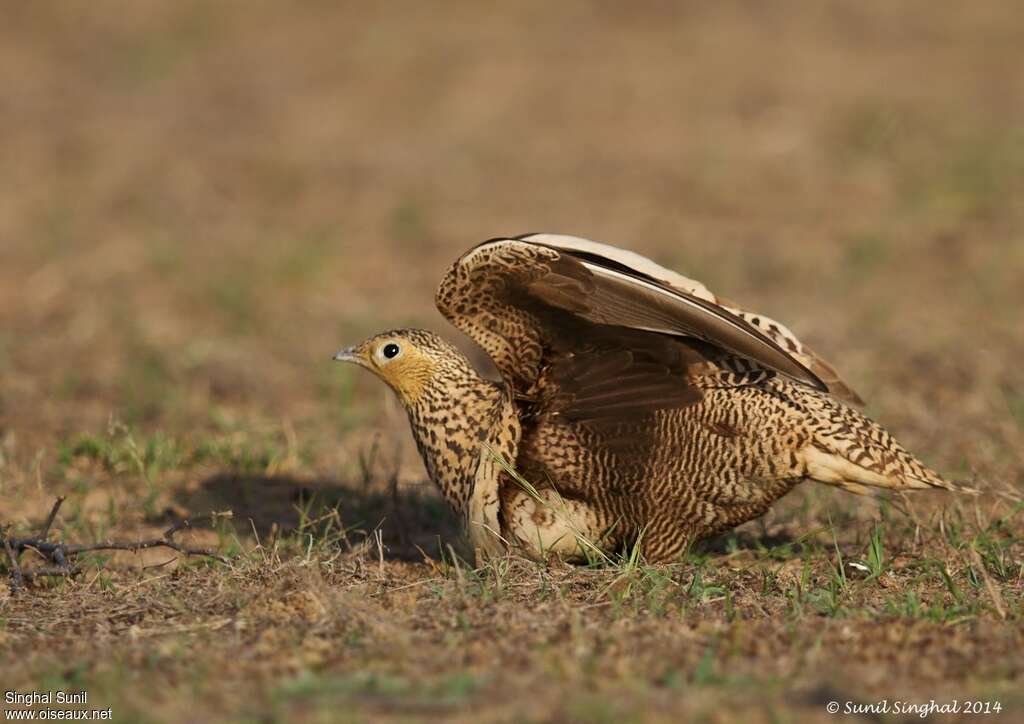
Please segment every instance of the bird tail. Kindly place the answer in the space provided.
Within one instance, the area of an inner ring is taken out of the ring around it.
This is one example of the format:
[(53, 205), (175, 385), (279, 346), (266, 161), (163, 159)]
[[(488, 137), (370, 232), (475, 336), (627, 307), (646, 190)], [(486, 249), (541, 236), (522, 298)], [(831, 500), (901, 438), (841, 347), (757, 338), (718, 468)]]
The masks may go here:
[(804, 448), (801, 455), (807, 476), (819, 482), (836, 486), (857, 494), (871, 494), (869, 488), (880, 488), (900, 491), (906, 490), (938, 488), (961, 493), (978, 494), (976, 489), (948, 481), (911, 454), (882, 427), (856, 410), (824, 395), (814, 395), (813, 412), (819, 423), (811, 443)]
[(804, 450), (802, 455), (809, 477), (818, 482), (837, 486), (849, 492), (861, 495), (870, 495), (874, 492), (869, 488), (881, 488), (893, 490), (939, 489), (968, 494), (979, 494), (978, 489), (949, 481), (914, 459), (916, 471), (881, 473), (857, 464), (832, 451), (813, 446)]

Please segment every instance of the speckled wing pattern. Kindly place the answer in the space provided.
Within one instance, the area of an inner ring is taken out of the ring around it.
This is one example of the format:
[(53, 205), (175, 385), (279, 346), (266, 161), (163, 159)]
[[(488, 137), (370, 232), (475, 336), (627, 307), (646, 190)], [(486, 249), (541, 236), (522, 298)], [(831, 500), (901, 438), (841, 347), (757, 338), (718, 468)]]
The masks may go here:
[(781, 346), (771, 335), (719, 304), (705, 291), (698, 294), (682, 285), (672, 286), (614, 259), (587, 251), (554, 247), (553, 242), (566, 237), (533, 235), (515, 239), (497, 239), (485, 242), (461, 257), (449, 270), (439, 288), (436, 301), (441, 312), (484, 347), (506, 379), (518, 386), (529, 386), (536, 377), (544, 346), (556, 345), (573, 326), (570, 316), (593, 325), (611, 326), (698, 339), (823, 391), (828, 388), (802, 361)]
[[(896, 489), (954, 487), (918, 461), (878, 425), (842, 401), (856, 398), (834, 372), (778, 322), (734, 307), (727, 309), (704, 287), (633, 253), (573, 237), (533, 235), (488, 241), (465, 253), (449, 270), (438, 289), (437, 304), (443, 314), (489, 353), (515, 397), (521, 426), (514, 464), (538, 489), (556, 491), (588, 534), (623, 545), (642, 536), (645, 556), (662, 560), (678, 554), (687, 541), (719, 532), (757, 516), (803, 479), (812, 479), (861, 493), (869, 486)], [(561, 522), (548, 521), (532, 501), (502, 499), (505, 521), (540, 532), (560, 529)]]

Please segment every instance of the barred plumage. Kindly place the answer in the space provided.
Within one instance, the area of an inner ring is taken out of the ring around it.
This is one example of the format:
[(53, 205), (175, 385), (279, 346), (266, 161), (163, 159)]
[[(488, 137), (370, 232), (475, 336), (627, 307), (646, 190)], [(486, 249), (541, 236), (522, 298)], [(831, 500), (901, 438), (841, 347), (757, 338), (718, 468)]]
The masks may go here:
[(680, 554), (687, 543), (757, 517), (800, 482), (809, 479), (861, 493), (869, 486), (894, 489), (957, 488), (913, 457), (882, 428), (849, 405), (860, 399), (828, 365), (778, 322), (716, 297), (702, 285), (630, 252), (577, 238), (545, 234), (487, 241), (466, 253), (450, 267), (437, 292), (437, 308), (489, 354), (503, 377), (500, 384), (483, 379), (456, 349), (429, 331), (399, 330), (383, 333), (336, 355), (371, 369), (391, 385), (407, 409), (413, 433), (428, 472), (452, 505), (466, 515), (471, 539), (482, 553), (516, 546), (533, 555), (580, 557), (594, 550), (613, 551), (638, 541), (647, 560), (667, 560)]

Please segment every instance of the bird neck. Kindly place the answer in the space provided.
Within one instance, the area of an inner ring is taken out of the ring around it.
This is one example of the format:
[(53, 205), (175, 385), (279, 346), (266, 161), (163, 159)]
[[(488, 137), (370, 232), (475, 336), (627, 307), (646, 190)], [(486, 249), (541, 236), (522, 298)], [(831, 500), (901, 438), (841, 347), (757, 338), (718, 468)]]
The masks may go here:
[(500, 413), (501, 405), (507, 403), (504, 387), (479, 376), (467, 363), (454, 374), (447, 374), (434, 383), (427, 386), (415, 405), (407, 407), (413, 435), (429, 476), (438, 486), (444, 496), (456, 511), (464, 512), (472, 495), (481, 449)]

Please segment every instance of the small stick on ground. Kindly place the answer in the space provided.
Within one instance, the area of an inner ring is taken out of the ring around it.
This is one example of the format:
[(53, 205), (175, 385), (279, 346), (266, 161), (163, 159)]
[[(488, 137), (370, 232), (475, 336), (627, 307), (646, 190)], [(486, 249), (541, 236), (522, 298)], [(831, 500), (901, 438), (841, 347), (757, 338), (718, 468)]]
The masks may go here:
[(10, 575), (11, 581), (10, 585), (11, 589), (11, 593), (17, 593), (22, 587), (24, 580), (24, 575), (21, 569), (17, 554), (9, 541), (5, 536), (4, 541), (4, 546), (11, 563), (11, 571)]
[[(90, 544), (75, 544), (49, 542), (45, 539), (65, 498), (61, 496), (55, 502), (43, 526), (39, 537), (15, 538), (0, 534), (5, 549), (11, 562), (10, 579), (11, 590), (14, 594), (22, 588), (25, 580), (38, 577), (71, 577), (80, 571), (81, 567), (72, 561), (79, 555), (87, 552), (116, 550), (137, 552), (141, 550), (160, 547), (170, 549), (186, 556), (201, 556), (214, 559), (226, 565), (230, 561), (225, 557), (209, 549), (184, 545), (174, 540), (173, 535), (184, 529), (190, 529), (192, 525), (190, 519), (185, 519), (168, 528), (160, 538), (132, 541), (115, 541), (111, 540)], [(20, 556), (26, 550), (34, 550), (51, 565), (28, 569), (22, 569), (19, 562)]]
[(54, 503), (48, 516), (43, 526), (40, 534), (40, 538), (45, 540), (60, 508), (67, 496), (58, 496)]

